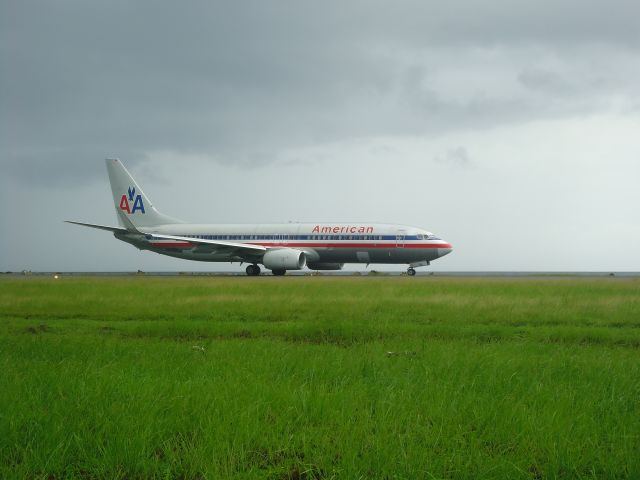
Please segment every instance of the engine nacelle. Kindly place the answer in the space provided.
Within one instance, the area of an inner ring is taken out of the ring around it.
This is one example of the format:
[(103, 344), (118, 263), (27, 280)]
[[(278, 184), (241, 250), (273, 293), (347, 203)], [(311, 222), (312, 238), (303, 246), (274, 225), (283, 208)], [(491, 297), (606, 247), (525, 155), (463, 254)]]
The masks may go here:
[(307, 267), (312, 270), (341, 270), (345, 264), (341, 263), (329, 263), (309, 262), (311, 263), (307, 263)]
[(306, 257), (304, 252), (299, 250), (287, 248), (281, 248), (283, 249), (268, 250), (264, 255), (262, 261), (265, 268), (272, 270), (301, 270), (306, 264)]

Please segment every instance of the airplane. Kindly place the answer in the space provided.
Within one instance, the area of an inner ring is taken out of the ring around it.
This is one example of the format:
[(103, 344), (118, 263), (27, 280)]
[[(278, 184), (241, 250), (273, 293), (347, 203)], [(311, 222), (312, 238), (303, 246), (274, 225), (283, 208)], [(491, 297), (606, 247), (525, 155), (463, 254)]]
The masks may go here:
[(374, 264), (408, 264), (407, 274), (414, 277), (416, 267), (427, 266), (430, 262), (452, 252), (452, 244), (423, 229), (401, 225), (353, 222), (349, 223), (220, 224), (196, 224), (186, 223), (159, 212), (119, 159), (105, 159), (119, 227), (73, 221), (65, 222), (112, 232), (115, 237), (138, 248), (177, 258), (200, 261), (248, 263), (246, 274), (253, 277), (261, 274), (260, 264), (277, 276), (283, 275), (290, 270), (301, 270), (306, 267), (312, 270), (341, 270), (346, 263)]

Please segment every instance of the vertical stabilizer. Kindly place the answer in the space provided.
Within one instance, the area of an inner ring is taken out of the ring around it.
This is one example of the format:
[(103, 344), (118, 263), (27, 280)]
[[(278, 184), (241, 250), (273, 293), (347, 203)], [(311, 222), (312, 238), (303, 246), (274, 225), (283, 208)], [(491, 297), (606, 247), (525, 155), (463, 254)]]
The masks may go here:
[(118, 219), (120, 225), (129, 230), (136, 230), (140, 227), (151, 227), (160, 225), (180, 223), (180, 221), (168, 216), (164, 215), (157, 211), (149, 199), (124, 166), (118, 159), (106, 159), (106, 163), (116, 211)]

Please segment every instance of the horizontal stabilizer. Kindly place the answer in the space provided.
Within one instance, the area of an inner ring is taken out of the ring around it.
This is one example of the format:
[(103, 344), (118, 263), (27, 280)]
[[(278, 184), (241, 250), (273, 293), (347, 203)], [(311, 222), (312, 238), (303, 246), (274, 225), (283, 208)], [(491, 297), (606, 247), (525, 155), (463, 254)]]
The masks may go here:
[(108, 226), (96, 224), (87, 223), (72, 221), (65, 221), (65, 223), (75, 224), (77, 225), (89, 227), (103, 230), (108, 231), (120, 233), (130, 233), (129, 230), (125, 229), (126, 228)]

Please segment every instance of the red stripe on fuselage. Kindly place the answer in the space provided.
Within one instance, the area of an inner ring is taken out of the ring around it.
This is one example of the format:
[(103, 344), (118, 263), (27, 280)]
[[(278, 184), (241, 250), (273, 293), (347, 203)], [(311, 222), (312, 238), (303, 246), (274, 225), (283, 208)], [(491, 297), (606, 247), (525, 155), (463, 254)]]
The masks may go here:
[(406, 243), (402, 244), (390, 243), (386, 244), (378, 243), (346, 243), (342, 242), (338, 243), (298, 243), (294, 242), (282, 243), (252, 243), (249, 244), (270, 247), (294, 247), (298, 248), (302, 247), (319, 248), (356, 248), (360, 249), (375, 248), (406, 248), (423, 249), (446, 248), (450, 249), (453, 247), (449, 244), (418, 244)]
[(155, 247), (166, 248), (190, 248), (194, 246), (195, 245), (189, 242), (175, 242), (171, 243), (157, 242), (151, 242), (151, 245)]

